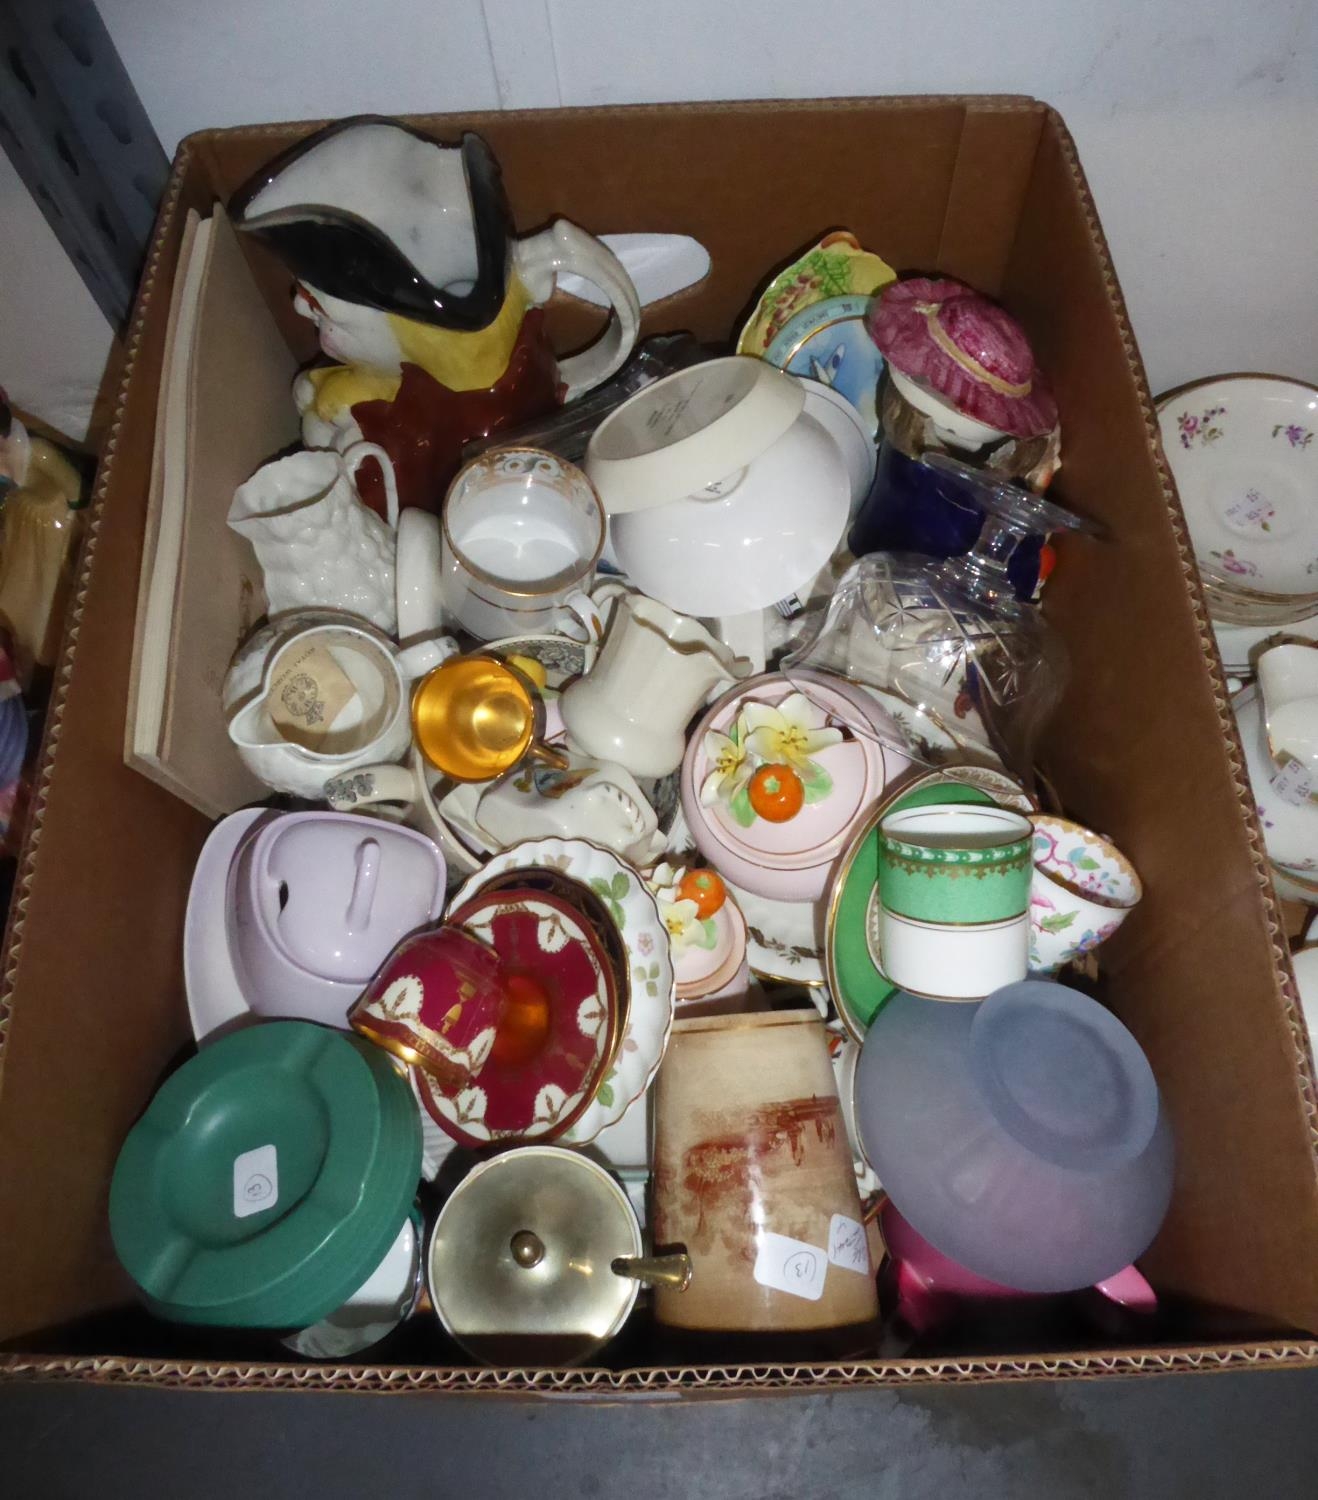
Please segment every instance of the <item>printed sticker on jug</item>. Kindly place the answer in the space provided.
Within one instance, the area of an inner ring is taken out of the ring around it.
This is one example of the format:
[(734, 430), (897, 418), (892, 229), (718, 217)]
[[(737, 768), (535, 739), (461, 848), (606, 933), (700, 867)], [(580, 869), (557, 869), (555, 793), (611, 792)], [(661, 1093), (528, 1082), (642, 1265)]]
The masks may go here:
[(233, 1161), (233, 1213), (236, 1218), (242, 1218), (270, 1209), (276, 1205), (278, 1198), (277, 1150), (273, 1143), (239, 1154)]
[(830, 1219), (828, 1259), (832, 1264), (868, 1276), (871, 1270), (867, 1237), (864, 1226), (851, 1218), (835, 1213)]
[(827, 1272), (828, 1256), (823, 1249), (789, 1237), (763, 1231), (760, 1236), (753, 1278), (758, 1284), (812, 1301), (817, 1301), (822, 1295)]

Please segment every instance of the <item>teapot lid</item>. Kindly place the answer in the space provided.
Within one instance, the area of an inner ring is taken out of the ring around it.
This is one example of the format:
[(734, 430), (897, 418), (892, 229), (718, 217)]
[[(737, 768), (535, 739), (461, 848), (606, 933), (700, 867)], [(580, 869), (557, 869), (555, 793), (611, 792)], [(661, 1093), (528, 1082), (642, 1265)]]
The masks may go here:
[(1041, 374), (1025, 331), (1010, 314), (982, 294), (955, 280), (916, 277), (890, 283), (876, 297), (869, 316), (870, 335), (893, 369), (928, 386), (961, 413), (993, 429), (1023, 438), (1047, 433), (1057, 423), (1057, 405)]
[(577, 1152), (549, 1146), (519, 1148), (482, 1163), (459, 1184), (437, 1218), (427, 1258), (430, 1297), (445, 1328), (474, 1354), (498, 1355), (490, 1342), (504, 1338), (534, 1341), (547, 1362), (563, 1362), (583, 1356), (620, 1329), (636, 1297), (637, 1281), (612, 1271), (613, 1260), (641, 1254), (641, 1236), (636, 1216), (622, 1189), (604, 1169)]
[(401, 938), (438, 917), (443, 905), (446, 873), (443, 857), (431, 840), (414, 830), (354, 814), (327, 812), (285, 814), (256, 833), (249, 890), (260, 924), (278, 951), (290, 962), (316, 976), (364, 985)]

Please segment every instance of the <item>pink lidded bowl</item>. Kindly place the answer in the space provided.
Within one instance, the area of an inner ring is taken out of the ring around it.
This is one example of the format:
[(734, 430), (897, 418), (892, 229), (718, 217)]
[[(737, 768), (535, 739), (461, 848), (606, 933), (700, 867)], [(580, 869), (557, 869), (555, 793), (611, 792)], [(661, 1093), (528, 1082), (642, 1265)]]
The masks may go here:
[[(864, 690), (832, 674), (798, 671), (791, 681), (781, 673), (765, 674), (738, 685), (713, 703), (690, 737), (681, 772), (681, 804), (694, 843), (706, 860), (736, 886), (771, 900), (812, 903), (825, 895), (832, 865), (875, 801), (912, 763), (899, 748), (903, 734), (893, 718)], [(765, 714), (755, 714), (756, 723), (767, 731), (750, 742), (768, 753), (746, 757), (750, 764), (785, 762), (797, 769), (807, 787), (807, 803), (790, 819), (776, 823), (754, 815), (748, 806), (746, 762), (725, 780), (723, 792), (712, 801), (702, 801), (702, 791), (717, 768), (719, 753), (735, 758), (726, 745), (746, 703), (786, 712), (786, 721), (764, 725)], [(816, 736), (812, 724), (844, 732), (839, 740), (802, 751)], [(809, 704), (804, 710), (798, 702), (804, 692)], [(735, 795), (725, 795), (741, 781)]]

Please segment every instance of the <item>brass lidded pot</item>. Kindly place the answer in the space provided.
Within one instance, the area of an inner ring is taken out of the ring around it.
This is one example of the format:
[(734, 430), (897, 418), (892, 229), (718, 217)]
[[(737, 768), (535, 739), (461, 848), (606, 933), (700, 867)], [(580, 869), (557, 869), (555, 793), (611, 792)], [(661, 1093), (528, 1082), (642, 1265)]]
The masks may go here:
[(639, 1222), (622, 1188), (604, 1169), (582, 1154), (551, 1145), (518, 1148), (479, 1164), (459, 1184), (437, 1217), (426, 1260), (429, 1295), (443, 1326), (469, 1353), (486, 1362), (561, 1365), (584, 1361), (619, 1332), (633, 1308), (642, 1280), (682, 1290), (690, 1279), (690, 1264), (684, 1254), (645, 1259)]

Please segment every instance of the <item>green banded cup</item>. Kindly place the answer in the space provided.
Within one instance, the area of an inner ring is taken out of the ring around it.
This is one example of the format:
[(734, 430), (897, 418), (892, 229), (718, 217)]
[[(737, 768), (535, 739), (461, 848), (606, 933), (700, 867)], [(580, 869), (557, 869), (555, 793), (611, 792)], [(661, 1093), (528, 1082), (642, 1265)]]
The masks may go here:
[(911, 808), (889, 814), (881, 823), (879, 842), (880, 945), (883, 972), (898, 986), (913, 993), (946, 999), (976, 999), (1023, 978), (1027, 972), (1033, 829), (1028, 819), (1011, 809), (955, 803)]

